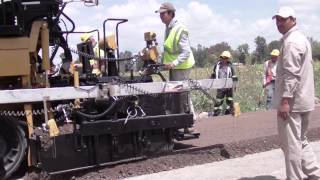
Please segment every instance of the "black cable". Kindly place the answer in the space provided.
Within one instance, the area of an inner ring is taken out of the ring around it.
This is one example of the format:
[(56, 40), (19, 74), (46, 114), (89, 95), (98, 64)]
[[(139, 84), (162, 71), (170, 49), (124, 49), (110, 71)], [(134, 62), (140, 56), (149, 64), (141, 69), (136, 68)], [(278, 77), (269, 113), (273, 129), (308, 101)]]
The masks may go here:
[(62, 19), (60, 19), (64, 26), (65, 27), (65, 31), (68, 31), (68, 28), (65, 21)]
[(59, 47), (58, 44), (56, 44), (52, 47), (51, 52), (50, 63), (53, 63), (53, 60), (57, 52)]
[(88, 54), (81, 51), (76, 50), (71, 48), (68, 49), (73, 53), (86, 57), (90, 59), (93, 59), (101, 61), (113, 62), (122, 61), (127, 61), (137, 58), (136, 56), (125, 58), (101, 58), (97, 57), (94, 55)]
[(112, 110), (116, 105), (119, 100), (114, 101), (111, 105), (111, 106), (107, 107), (109, 108), (107, 109), (103, 112), (99, 114), (93, 115), (84, 113), (79, 111), (75, 111), (75, 113), (81, 116), (91, 119), (95, 119), (100, 118), (104, 116)]
[(73, 20), (63, 12), (60, 13), (71, 23), (72, 27), (70, 31), (63, 31), (60, 33), (70, 33), (74, 32), (75, 28), (75, 24)]

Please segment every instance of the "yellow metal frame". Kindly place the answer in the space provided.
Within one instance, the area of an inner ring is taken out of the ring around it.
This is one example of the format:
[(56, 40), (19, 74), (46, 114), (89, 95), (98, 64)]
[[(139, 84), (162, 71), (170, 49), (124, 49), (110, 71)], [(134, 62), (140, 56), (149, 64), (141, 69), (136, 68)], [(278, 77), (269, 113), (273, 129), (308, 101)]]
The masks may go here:
[[(49, 31), (47, 22), (43, 21), (35, 21), (32, 25), (31, 31), (28, 37), (10, 37), (0, 38), (0, 77), (7, 77), (14, 76), (21, 77), (22, 81), (22, 88), (28, 88), (49, 87), (49, 83), (46, 78), (46, 73), (50, 69), (49, 50)], [(33, 133), (33, 126), (34, 122), (32, 112), (32, 104), (24, 104), (24, 110), (26, 114), (26, 121), (28, 125), (28, 138), (31, 138)], [(36, 61), (37, 62), (39, 47), (42, 51), (42, 69), (45, 73), (37, 73)], [(33, 162), (31, 154), (30, 147), (28, 149), (28, 166), (32, 166)], [(53, 117), (53, 114), (49, 114), (49, 118)], [(48, 103), (49, 108), (51, 103)]]

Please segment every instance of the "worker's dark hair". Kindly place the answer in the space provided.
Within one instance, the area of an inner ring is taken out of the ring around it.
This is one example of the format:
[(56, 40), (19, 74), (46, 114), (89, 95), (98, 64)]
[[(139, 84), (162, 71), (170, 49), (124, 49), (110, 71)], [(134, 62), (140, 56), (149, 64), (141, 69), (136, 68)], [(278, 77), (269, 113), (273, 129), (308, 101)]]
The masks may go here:
[(167, 11), (168, 14), (171, 14), (172, 18), (176, 17), (175, 16), (175, 12), (173, 11)]
[(291, 16), (289, 18), (293, 21), (294, 21), (295, 26), (297, 24), (296, 20), (297, 19)]

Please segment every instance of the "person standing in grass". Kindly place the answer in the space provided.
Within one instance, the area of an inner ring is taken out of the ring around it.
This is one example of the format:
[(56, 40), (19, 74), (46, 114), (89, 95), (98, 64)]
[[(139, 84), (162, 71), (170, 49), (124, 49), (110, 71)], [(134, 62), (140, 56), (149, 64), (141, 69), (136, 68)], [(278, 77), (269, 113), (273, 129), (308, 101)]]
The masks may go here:
[(314, 80), (313, 65), (311, 45), (307, 38), (301, 33), (296, 25), (297, 21), (296, 20), (295, 11), (289, 7), (281, 7), (277, 13), (272, 17), (275, 19), (278, 30), (283, 36), (281, 39), (281, 45), (276, 72), (277, 73), (276, 77), (274, 106), (277, 110), (278, 130), (281, 146), (285, 156), (286, 174), (288, 180), (302, 180), (306, 174), (309, 180), (320, 180), (320, 168), (315, 155), (306, 137), (311, 111), (313, 111), (315, 107), (314, 84)]
[(278, 49), (273, 49), (271, 53), (270, 52), (271, 58), (271, 59), (266, 61), (264, 64), (263, 83), (263, 88), (265, 89), (267, 96), (266, 105), (266, 109), (268, 110), (272, 108), (272, 101), (275, 88), (275, 80), (276, 74), (277, 60), (280, 53)]
[[(217, 92), (216, 101), (214, 107), (214, 112), (208, 112), (208, 116), (217, 116), (221, 114), (223, 109), (223, 103), (225, 98), (226, 100), (226, 108), (224, 112), (225, 115), (232, 114), (234, 110), (233, 101), (233, 89), (231, 88), (225, 88), (221, 89), (218, 89)], [(231, 62), (231, 53), (228, 51), (223, 51), (221, 55), (220, 54), (220, 59), (214, 67), (213, 70), (211, 77), (213, 79), (230, 78), (235, 77), (235, 72), (233, 66)]]

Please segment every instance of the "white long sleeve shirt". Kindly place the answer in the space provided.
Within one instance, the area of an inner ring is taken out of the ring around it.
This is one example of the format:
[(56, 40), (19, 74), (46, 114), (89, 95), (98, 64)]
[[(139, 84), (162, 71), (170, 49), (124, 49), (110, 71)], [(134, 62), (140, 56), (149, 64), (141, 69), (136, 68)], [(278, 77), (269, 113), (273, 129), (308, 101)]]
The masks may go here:
[(314, 110), (315, 103), (314, 94), (314, 79), (313, 66), (312, 53), (311, 46), (307, 38), (300, 32), (296, 26), (285, 33), (281, 40), (282, 44), (280, 51), (280, 55), (278, 61), (277, 68), (277, 72), (275, 90), (275, 96), (274, 107), (279, 108), (282, 98), (285, 97), (291, 98), (289, 102), (291, 112), (305, 112)]

